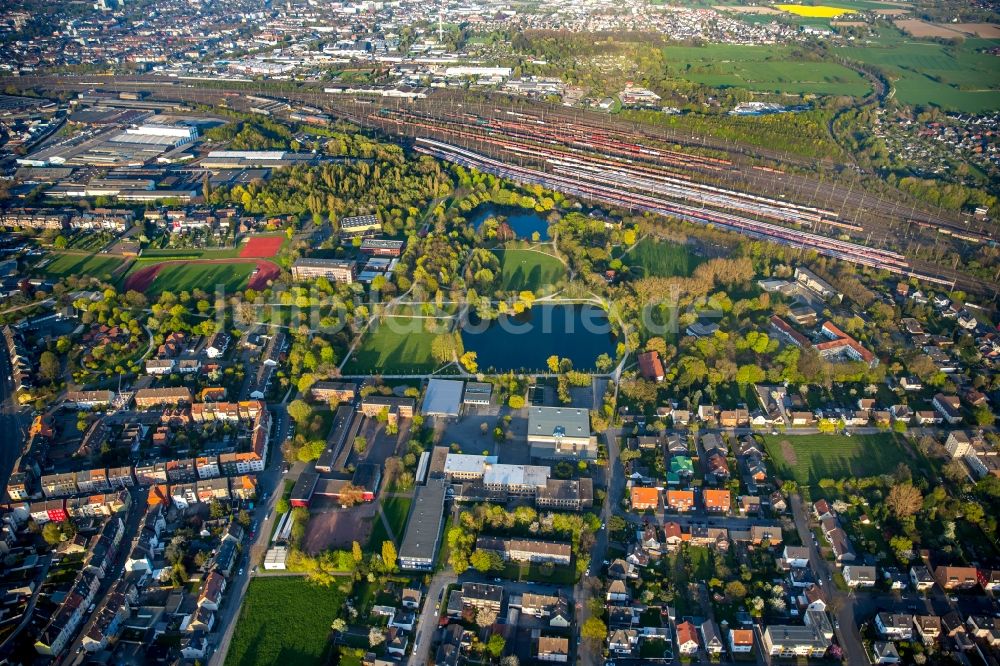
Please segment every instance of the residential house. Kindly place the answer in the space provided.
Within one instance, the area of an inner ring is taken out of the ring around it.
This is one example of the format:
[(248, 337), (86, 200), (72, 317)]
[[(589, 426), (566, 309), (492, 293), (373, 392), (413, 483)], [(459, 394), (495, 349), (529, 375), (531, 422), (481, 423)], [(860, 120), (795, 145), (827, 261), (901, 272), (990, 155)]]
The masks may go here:
[(876, 568), (872, 566), (848, 565), (843, 568), (843, 574), (845, 581), (849, 587), (853, 588), (864, 587), (873, 587), (876, 582)]
[(683, 490), (669, 490), (666, 492), (667, 506), (671, 509), (678, 512), (686, 512), (692, 510), (694, 507), (695, 500), (693, 491)]
[(753, 630), (747, 629), (731, 629), (729, 633), (729, 645), (731, 653), (736, 654), (746, 654), (752, 652), (754, 641), (754, 634)]
[(942, 625), (940, 617), (933, 615), (917, 615), (913, 617), (913, 622), (916, 632), (925, 644), (931, 644), (936, 642), (940, 636), (942, 631)]
[(768, 625), (763, 634), (763, 648), (766, 653), (772, 656), (787, 657), (823, 657), (831, 644), (819, 631), (815, 626), (785, 625)]
[(700, 647), (697, 630), (694, 624), (688, 621), (684, 621), (676, 625), (677, 641), (677, 648), (679, 653), (683, 655), (696, 655)]
[(935, 578), (931, 573), (928, 567), (924, 565), (915, 565), (911, 567), (909, 574), (911, 582), (917, 591), (925, 591), (931, 589), (935, 583)]
[(631, 508), (636, 511), (657, 510), (659, 503), (659, 492), (656, 488), (642, 487), (633, 487), (631, 490)]
[(888, 664), (899, 664), (901, 659), (894, 643), (886, 641), (877, 641), (872, 644), (872, 651), (873, 663), (877, 665)]
[(909, 614), (899, 613), (892, 613), (883, 611), (876, 614), (875, 621), (875, 626), (879, 634), (890, 640), (911, 640), (913, 636), (913, 616)]
[(704, 649), (711, 655), (720, 655), (724, 648), (724, 645), (717, 625), (714, 620), (708, 619), (701, 624), (700, 628)]
[(932, 398), (932, 404), (946, 422), (952, 425), (959, 424), (962, 420), (959, 396), (950, 395), (946, 395), (939, 393)]
[(938, 566), (934, 571), (934, 577), (937, 583), (946, 591), (971, 589), (978, 585), (977, 571), (976, 567), (943, 566)]
[(705, 509), (711, 512), (729, 514), (731, 507), (731, 492), (727, 489), (711, 489), (705, 488), (702, 493)]
[(541, 661), (563, 663), (568, 662), (569, 654), (569, 639), (562, 637), (539, 636), (538, 640), (537, 649), (537, 659)]

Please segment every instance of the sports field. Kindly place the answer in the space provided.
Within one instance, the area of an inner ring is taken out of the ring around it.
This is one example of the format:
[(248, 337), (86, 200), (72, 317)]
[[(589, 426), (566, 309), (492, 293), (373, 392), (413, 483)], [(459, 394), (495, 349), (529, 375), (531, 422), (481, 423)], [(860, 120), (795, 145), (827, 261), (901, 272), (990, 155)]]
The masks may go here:
[(501, 263), (500, 289), (505, 291), (536, 290), (553, 285), (565, 275), (565, 267), (559, 259), (551, 255), (539, 251), (518, 249), (496, 250)]
[(822, 479), (839, 479), (851, 477), (866, 477), (892, 472), (900, 463), (909, 461), (894, 433), (884, 433), (872, 435), (855, 435), (848, 437), (841, 435), (764, 435), (764, 442), (779, 477), (794, 480), (801, 484), (814, 485)]
[(880, 67), (893, 78), (896, 99), (903, 103), (915, 105), (935, 105), (947, 110), (974, 113), (1000, 109), (1000, 70), (995, 56), (976, 52), (976, 49), (1000, 46), (999, 40), (969, 39), (960, 47), (950, 47), (933, 42), (908, 39), (884, 39), (880, 44), (863, 47), (844, 47), (837, 50), (840, 55), (863, 63)]
[(250, 288), (261, 289), (266, 287), (268, 281), (277, 277), (280, 271), (276, 265), (267, 261), (242, 260), (236, 259), (222, 259), (207, 261), (185, 261), (143, 262), (131, 271), (125, 281), (124, 288), (144, 292), (176, 291), (199, 289), (212, 292), (220, 284), (228, 294)]
[(72, 276), (83, 277), (93, 277), (106, 280), (110, 279), (115, 270), (122, 265), (123, 259), (119, 256), (52, 253), (52, 261), (39, 270), (46, 275), (57, 278)]
[(361, 344), (344, 367), (344, 374), (391, 374), (424, 373), (433, 371), (438, 366), (431, 353), (431, 344), (436, 334), (428, 332), (424, 329), (424, 320), (408, 317), (386, 317), (367, 332)]
[(733, 87), (765, 92), (830, 94), (862, 97), (870, 91), (870, 85), (861, 75), (837, 63), (825, 62), (808, 62), (796, 60), (789, 47), (750, 46), (713, 44), (701, 47), (667, 46), (663, 51), (668, 76), (715, 87)]
[(278, 252), (286, 239), (286, 236), (279, 234), (272, 234), (268, 235), (263, 235), (253, 236), (247, 239), (239, 254), (240, 257), (269, 258), (274, 257)]
[(700, 259), (691, 253), (685, 246), (674, 243), (658, 241), (650, 238), (644, 238), (635, 245), (622, 259), (626, 266), (640, 268), (644, 276), (657, 277), (690, 276), (695, 267), (700, 263)]
[(226, 666), (270, 666), (274, 664), (285, 666), (311, 666), (328, 661), (330, 625), (343, 611), (344, 593), (335, 587), (328, 588), (312, 585), (303, 576), (261, 577), (251, 579), (225, 662)]

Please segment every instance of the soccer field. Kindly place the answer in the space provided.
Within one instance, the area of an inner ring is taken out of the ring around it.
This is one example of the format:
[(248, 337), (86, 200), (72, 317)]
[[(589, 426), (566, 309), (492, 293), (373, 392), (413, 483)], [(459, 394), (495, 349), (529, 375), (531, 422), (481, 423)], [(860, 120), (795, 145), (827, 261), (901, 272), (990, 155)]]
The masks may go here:
[(900, 462), (908, 462), (905, 451), (892, 432), (872, 435), (856, 435), (849, 437), (841, 435), (767, 435), (763, 437), (767, 451), (779, 476), (783, 479), (791, 479), (803, 485), (814, 485), (824, 478), (836, 480), (849, 477), (866, 477), (892, 472)]

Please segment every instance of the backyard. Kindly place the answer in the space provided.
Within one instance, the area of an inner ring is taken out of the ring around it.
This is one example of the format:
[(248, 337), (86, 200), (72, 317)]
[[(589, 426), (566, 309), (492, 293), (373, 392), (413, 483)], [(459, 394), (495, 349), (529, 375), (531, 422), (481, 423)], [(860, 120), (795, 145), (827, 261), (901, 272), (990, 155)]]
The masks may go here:
[(290, 576), (286, 577), (261, 577), (251, 580), (225, 662), (227, 666), (259, 666), (278, 664), (285, 666), (312, 665), (325, 662), (331, 623), (343, 610), (344, 592), (336, 588), (327, 588), (310, 584), (304, 577)]
[(911, 463), (896, 435), (891, 432), (871, 435), (855, 435), (851, 436), (818, 434), (814, 435), (763, 435), (765, 445), (779, 478), (793, 480), (804, 485), (815, 485), (822, 479), (839, 479), (847, 477), (866, 477), (892, 472), (901, 463)]

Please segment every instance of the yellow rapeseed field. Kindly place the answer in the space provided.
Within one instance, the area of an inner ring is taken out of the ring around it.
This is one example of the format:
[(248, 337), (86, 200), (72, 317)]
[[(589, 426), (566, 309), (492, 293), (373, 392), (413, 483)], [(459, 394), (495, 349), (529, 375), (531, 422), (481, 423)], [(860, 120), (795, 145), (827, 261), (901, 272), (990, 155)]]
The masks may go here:
[(831, 18), (846, 14), (852, 14), (857, 12), (854, 10), (822, 5), (813, 6), (805, 5), (780, 4), (775, 6), (777, 9), (808, 18)]

